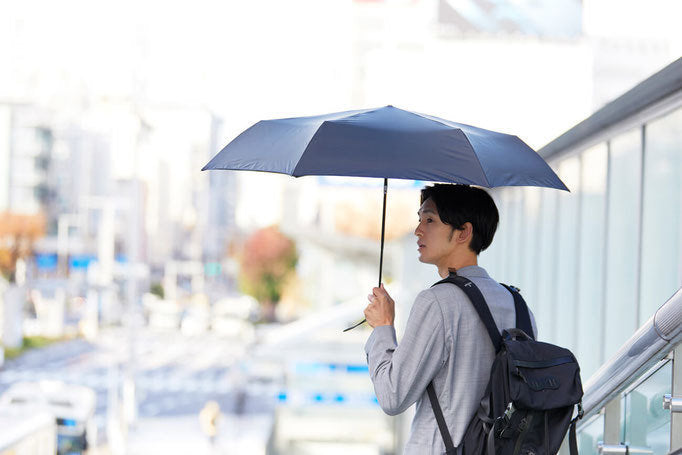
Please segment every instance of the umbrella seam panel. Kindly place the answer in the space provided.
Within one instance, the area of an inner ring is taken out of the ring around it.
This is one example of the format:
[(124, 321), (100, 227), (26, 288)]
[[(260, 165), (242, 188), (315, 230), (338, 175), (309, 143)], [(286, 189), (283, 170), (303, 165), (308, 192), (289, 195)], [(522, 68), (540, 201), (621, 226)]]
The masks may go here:
[[(477, 154), (475, 149), (464, 131), (461, 130), (464, 137), (471, 148), (478, 164), (481, 170), (483, 176), (487, 184), (486, 187), (491, 188), (489, 179), (488, 178)], [(439, 123), (449, 128), (455, 129), (451, 126), (441, 121), (431, 118), (425, 116), (411, 111), (404, 111), (425, 119)]]

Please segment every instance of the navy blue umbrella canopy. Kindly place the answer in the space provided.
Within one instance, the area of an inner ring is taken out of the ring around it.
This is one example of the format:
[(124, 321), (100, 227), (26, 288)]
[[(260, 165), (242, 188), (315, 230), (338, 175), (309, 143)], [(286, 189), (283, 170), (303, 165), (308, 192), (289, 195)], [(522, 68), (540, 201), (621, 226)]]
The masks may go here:
[[(375, 177), (384, 179), (384, 192), (379, 280), (381, 285), (386, 207), (387, 178), (467, 184), (492, 188), (502, 186), (535, 186), (569, 190), (548, 165), (537, 153), (516, 136), (499, 133), (426, 115), (387, 106), (381, 108), (341, 112), (317, 116), (260, 121), (242, 133), (221, 150), (202, 170), (247, 170), (288, 174), (297, 177), (308, 175)], [(365, 320), (345, 330), (358, 326)]]
[(315, 116), (260, 121), (242, 133), (219, 152), (202, 170), (222, 169), (259, 171), (281, 173), (298, 177), (308, 175), (326, 175), (388, 178), (469, 184), (487, 187), (512, 186), (536, 186), (568, 190), (544, 160), (518, 137), (495, 132), (434, 117), (387, 106), (381, 108), (351, 111)]

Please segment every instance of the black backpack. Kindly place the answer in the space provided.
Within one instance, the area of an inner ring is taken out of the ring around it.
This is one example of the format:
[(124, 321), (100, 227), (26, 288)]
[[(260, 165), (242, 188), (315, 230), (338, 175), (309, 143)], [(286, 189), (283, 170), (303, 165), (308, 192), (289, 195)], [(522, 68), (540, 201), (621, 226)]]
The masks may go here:
[[(426, 388), (446, 449), (446, 455), (549, 455), (557, 453), (570, 425), (570, 443), (570, 455), (577, 455), (577, 446), (575, 436), (575, 423), (582, 415), (581, 399), (583, 394), (579, 366), (573, 354), (569, 350), (547, 343), (535, 341), (527, 305), (516, 288), (504, 285), (513, 296), (516, 314), (516, 328), (506, 329), (501, 336), (490, 311), (479, 289), (467, 278), (453, 274), (433, 285), (444, 283), (455, 284), (466, 293), (486, 328), (495, 349), (496, 355), (491, 371), (489, 382), (479, 408), (467, 428), (459, 449), (454, 448), (432, 382)], [(572, 420), (575, 405), (579, 406), (577, 416)]]

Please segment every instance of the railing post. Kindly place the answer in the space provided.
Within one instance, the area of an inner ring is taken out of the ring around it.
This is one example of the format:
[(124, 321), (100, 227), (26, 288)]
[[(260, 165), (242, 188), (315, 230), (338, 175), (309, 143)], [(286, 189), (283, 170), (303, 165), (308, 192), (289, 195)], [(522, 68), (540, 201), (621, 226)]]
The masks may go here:
[(613, 445), (617, 445), (621, 443), (621, 421), (620, 423), (621, 415), (621, 395), (619, 394), (606, 404), (604, 411), (604, 444)]
[[(682, 342), (674, 350), (673, 357), (672, 380), (672, 397), (682, 397)], [(676, 450), (682, 448), (682, 413), (676, 412), (671, 412), (670, 443), (671, 452)]]

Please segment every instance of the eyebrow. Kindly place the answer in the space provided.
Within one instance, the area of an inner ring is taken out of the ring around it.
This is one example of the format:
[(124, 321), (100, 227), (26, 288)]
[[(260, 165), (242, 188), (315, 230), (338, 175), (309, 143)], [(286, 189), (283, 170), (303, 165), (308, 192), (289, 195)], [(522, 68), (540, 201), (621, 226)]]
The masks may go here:
[(430, 209), (426, 209), (422, 210), (418, 210), (417, 213), (418, 216), (422, 214), (427, 213), (435, 214), (436, 212), (434, 210)]

